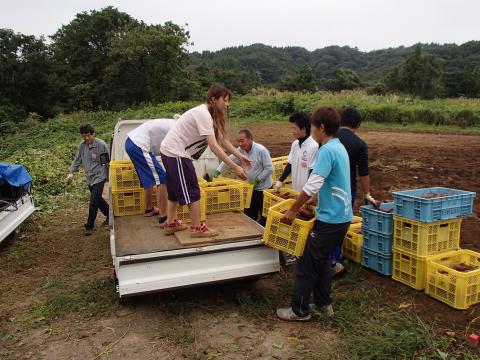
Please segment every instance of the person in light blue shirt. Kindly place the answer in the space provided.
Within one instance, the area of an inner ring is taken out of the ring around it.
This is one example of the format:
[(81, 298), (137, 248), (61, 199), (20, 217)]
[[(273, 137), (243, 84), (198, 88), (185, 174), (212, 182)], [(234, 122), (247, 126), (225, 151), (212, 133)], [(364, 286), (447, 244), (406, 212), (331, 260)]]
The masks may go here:
[[(245, 209), (245, 214), (254, 220), (259, 222), (260, 224), (265, 225), (265, 218), (261, 216), (263, 201), (263, 191), (272, 187), (272, 180), (273, 166), (271, 157), (269, 151), (262, 145), (253, 141), (253, 135), (249, 130), (243, 129), (238, 132), (237, 137), (237, 141), (239, 146), (237, 149), (241, 154), (246, 156), (252, 162), (251, 167), (247, 172), (248, 181), (254, 185), (254, 190), (252, 196), (251, 204), (250, 208)], [(212, 175), (213, 178), (217, 177), (223, 173), (228, 167), (223, 161)], [(240, 165), (240, 161), (235, 155), (229, 155), (230, 159), (234, 162)]]
[(322, 145), (317, 154), (315, 165), (312, 174), (324, 178), (324, 182), (319, 191), (318, 196), (318, 205), (315, 212), (318, 220), (326, 223), (335, 224), (350, 222), (353, 216), (352, 211), (350, 183), (349, 177), (345, 176), (350, 174), (348, 156), (345, 148), (341, 143), (338, 138), (332, 138)]
[(342, 243), (353, 217), (351, 199), (349, 160), (347, 151), (335, 136), (340, 126), (340, 116), (337, 111), (330, 107), (321, 107), (314, 112), (311, 119), (312, 125), (312, 135), (315, 140), (322, 145), (317, 154), (315, 166), (305, 186), (290, 209), (285, 213), (283, 221), (293, 221), (296, 217), (299, 210), (308, 202), (314, 203), (316, 197), (317, 205), (315, 223), (307, 239), (303, 255), (298, 259), (294, 287), (294, 292), (291, 307), (278, 309), (277, 314), (280, 319), (290, 321), (310, 321), (310, 298), (313, 292), (315, 305), (320, 312), (325, 312), (329, 317), (334, 315), (331, 303), (331, 265), (328, 257), (332, 251)]

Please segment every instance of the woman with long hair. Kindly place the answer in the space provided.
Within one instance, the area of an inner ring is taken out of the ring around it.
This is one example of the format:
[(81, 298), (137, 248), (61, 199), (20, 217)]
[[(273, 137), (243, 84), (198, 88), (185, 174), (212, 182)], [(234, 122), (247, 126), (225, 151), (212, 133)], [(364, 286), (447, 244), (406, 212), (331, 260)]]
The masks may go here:
[[(206, 224), (200, 222), (200, 191), (193, 161), (200, 158), (207, 146), (241, 178), (246, 180), (247, 176), (243, 167), (248, 169), (251, 165), (250, 160), (239, 152), (230, 142), (227, 137), (226, 121), (231, 93), (227, 88), (219, 85), (213, 85), (208, 89), (205, 103), (189, 110), (180, 117), (170, 130), (161, 145), (161, 156), (167, 175), (167, 187), (168, 197), (167, 220), (164, 229), (165, 234), (170, 235), (187, 228), (175, 218), (178, 205), (188, 205), (192, 222), (190, 228), (192, 237), (210, 237), (217, 236), (218, 232), (213, 229), (209, 229)], [(241, 160), (242, 166), (236, 164), (228, 157), (220, 145)]]

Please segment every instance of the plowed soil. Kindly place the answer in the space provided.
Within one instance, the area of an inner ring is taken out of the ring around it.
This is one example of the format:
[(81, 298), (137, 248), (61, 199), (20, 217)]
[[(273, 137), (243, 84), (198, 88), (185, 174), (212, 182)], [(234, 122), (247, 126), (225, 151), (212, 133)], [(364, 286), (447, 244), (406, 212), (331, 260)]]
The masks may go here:
[[(292, 268), (284, 269), (281, 274), (265, 277), (256, 282), (235, 282), (138, 297), (123, 307), (115, 302), (108, 230), (100, 227), (101, 215), (97, 220), (97, 230), (92, 237), (84, 237), (82, 231), (87, 204), (79, 204), (80, 208), (62, 210), (45, 217), (33, 217), (19, 234), (0, 246), (0, 359), (34, 358), (63, 359), (131, 358), (162, 359), (194, 358), (207, 359), (226, 359), (349, 358), (342, 351), (342, 339), (335, 331), (318, 323), (296, 324), (279, 322), (271, 309), (263, 309), (255, 299), (265, 298), (274, 303), (289, 304)], [(475, 134), (407, 132), (403, 131), (361, 130), (358, 134), (369, 144), (370, 158), (371, 192), (376, 199), (391, 199), (391, 191), (421, 187), (442, 186), (480, 192), (480, 136)], [(383, 290), (387, 300), (396, 306), (409, 306), (424, 320), (435, 325), (439, 332), (451, 331), (461, 335), (471, 321), (480, 315), (480, 306), (473, 306), (467, 311), (459, 311), (377, 273), (362, 268), (362, 274), (372, 286)], [(254, 123), (248, 125), (256, 141), (266, 146), (274, 157), (288, 154), (292, 140), (288, 124)], [(475, 215), (462, 223), (461, 247), (480, 251), (480, 200), (474, 204)], [(76, 292), (59, 303), (45, 302), (54, 297), (56, 291), (66, 292), (69, 288), (74, 289), (87, 281), (94, 281), (95, 288), (79, 288), (86, 294)], [(41, 307), (44, 303), (67, 309), (49, 318), (47, 309)], [(355, 209), (361, 205), (361, 195), (359, 191)], [(91, 307), (89, 298), (92, 304), (104, 304), (102, 309)], [(355, 285), (350, 285), (351, 291), (355, 291)]]

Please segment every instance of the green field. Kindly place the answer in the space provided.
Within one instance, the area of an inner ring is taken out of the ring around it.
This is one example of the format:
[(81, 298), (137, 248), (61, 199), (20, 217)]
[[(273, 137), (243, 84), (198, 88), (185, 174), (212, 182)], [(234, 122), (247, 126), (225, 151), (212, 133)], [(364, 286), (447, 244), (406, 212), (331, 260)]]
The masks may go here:
[[(230, 109), (230, 126), (235, 128), (253, 121), (257, 122), (272, 121), (287, 121), (289, 115), (295, 111), (311, 111), (320, 106), (328, 105), (339, 109), (353, 104), (363, 112), (365, 128), (396, 128), (414, 131), (463, 131), (468, 132), (480, 130), (480, 99), (460, 99), (420, 100), (410, 97), (393, 95), (387, 96), (370, 96), (363, 92), (343, 92), (339, 94), (320, 92), (314, 94), (292, 93), (261, 89), (241, 97), (233, 97)], [(80, 112), (61, 115), (44, 123), (32, 118), (26, 119), (15, 133), (4, 136), (0, 145), (0, 162), (17, 162), (25, 165), (33, 177), (37, 204), (42, 211), (50, 211), (62, 206), (67, 202), (85, 199), (84, 176), (76, 176), (74, 187), (66, 187), (64, 179), (79, 143), (78, 125), (83, 122), (91, 122), (95, 127), (98, 137), (108, 141), (111, 137), (116, 122), (123, 119), (147, 119), (163, 117), (171, 117), (176, 113), (181, 113), (198, 104), (195, 100), (186, 102), (170, 102), (114, 112), (107, 111), (89, 112)]]

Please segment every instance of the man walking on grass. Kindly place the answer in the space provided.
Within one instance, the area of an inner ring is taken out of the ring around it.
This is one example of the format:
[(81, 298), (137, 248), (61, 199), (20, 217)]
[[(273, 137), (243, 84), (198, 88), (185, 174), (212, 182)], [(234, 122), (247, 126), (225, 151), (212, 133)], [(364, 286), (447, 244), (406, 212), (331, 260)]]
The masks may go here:
[(81, 125), (79, 130), (83, 140), (80, 144), (75, 157), (70, 167), (70, 172), (67, 177), (67, 182), (69, 185), (72, 181), (74, 172), (76, 172), (80, 165), (83, 165), (90, 194), (89, 210), (84, 232), (87, 237), (93, 233), (95, 220), (99, 209), (106, 218), (103, 224), (108, 226), (109, 216), (109, 204), (103, 199), (102, 195), (105, 183), (108, 178), (109, 151), (104, 141), (96, 138), (95, 132), (91, 124), (86, 123)]

